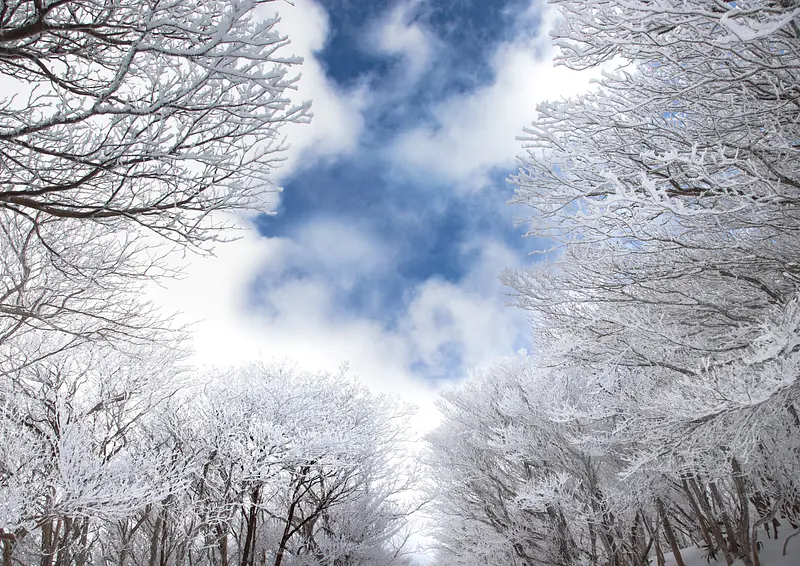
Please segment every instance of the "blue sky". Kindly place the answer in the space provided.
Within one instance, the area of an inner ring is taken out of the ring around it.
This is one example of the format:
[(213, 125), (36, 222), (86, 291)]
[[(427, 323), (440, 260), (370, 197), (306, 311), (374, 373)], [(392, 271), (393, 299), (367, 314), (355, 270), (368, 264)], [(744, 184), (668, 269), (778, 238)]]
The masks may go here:
[(371, 2), (358, 0), (297, 0), (278, 4), (281, 31), (291, 38), (290, 52), (304, 57), (296, 99), (312, 99), (315, 116), (312, 125), (287, 127), (284, 131), (291, 145), (285, 166), (276, 173), (276, 182), (285, 188), (272, 205), (275, 215), (250, 218), (240, 241), (218, 247), (215, 258), (191, 261), (184, 281), (171, 286), (172, 301), (195, 325), (199, 362), (222, 365), (253, 358), (293, 359), (307, 368), (334, 370), (343, 362), (375, 389), (400, 395), (421, 406), (422, 421), (438, 389), (465, 377), (470, 368), (530, 345), (525, 315), (511, 307), (497, 278), (503, 268), (520, 269), (534, 260), (528, 254), (545, 243), (523, 238), (524, 228), (514, 226), (514, 217), (526, 214), (506, 204), (514, 190), (505, 180), (515, 170), (522, 128), (534, 119), (539, 101), (571, 95), (587, 86), (587, 76), (553, 67), (549, 31), (556, 17), (543, 0), (404, 0)]

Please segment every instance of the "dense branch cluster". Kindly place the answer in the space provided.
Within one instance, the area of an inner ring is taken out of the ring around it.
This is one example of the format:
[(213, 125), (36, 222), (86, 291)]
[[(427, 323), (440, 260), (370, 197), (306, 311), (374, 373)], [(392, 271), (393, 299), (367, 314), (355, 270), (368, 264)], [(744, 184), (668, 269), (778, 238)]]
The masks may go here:
[(262, 194), (272, 186), (269, 173), (281, 144), (278, 127), (292, 121), (305, 121), (308, 116), (308, 105), (293, 106), (284, 93), (295, 81), (287, 76), (287, 65), (296, 61), (279, 56), (278, 50), (289, 42), (274, 29), (276, 19), (259, 21), (254, 13), (265, 0), (211, 1), (56, 0), (51, 2), (19, 0), (4, 3), (0, 12), (0, 74), (18, 83), (16, 96), (3, 100), (0, 109), (0, 136), (3, 167), (0, 206), (33, 220), (40, 217), (79, 218), (112, 225), (135, 223), (172, 238), (196, 241), (208, 237), (202, 218), (215, 210), (258, 206)]
[(294, 105), (288, 95), (296, 80), (288, 71), (299, 60), (281, 55), (288, 40), (276, 30), (277, 18), (259, 16), (268, 0), (207, 1), (69, 0), (15, 0), (0, 3), (0, 74), (6, 95), (0, 101), (0, 317), (0, 363), (14, 366), (49, 355), (42, 347), (20, 353), (17, 341), (38, 341), (39, 331), (46, 331), (53, 352), (87, 340), (152, 338), (165, 324), (141, 302), (136, 282), (170, 271), (163, 261), (167, 242), (201, 251), (223, 236), (218, 212), (264, 208), (267, 193), (276, 190), (268, 173), (282, 158), (281, 126), (310, 119), (309, 104)]
[(800, 4), (794, 1), (556, 0), (566, 19), (554, 35), (561, 50), (559, 63), (578, 69), (607, 64), (598, 88), (572, 100), (542, 104), (538, 120), (526, 130), (527, 153), (515, 178), (516, 201), (532, 209), (531, 235), (550, 237), (555, 247), (530, 269), (503, 275), (521, 307), (530, 312), (536, 338), (533, 356), (499, 363), (444, 399), (445, 425), (432, 436), (432, 463), (437, 470), (467, 470), (457, 480), (440, 471), (434, 488), (442, 492), (442, 564), (483, 564), (476, 553), (503, 554), (502, 564), (625, 565), (664, 564), (664, 553), (697, 543), (729, 564), (740, 557), (747, 566), (758, 565), (759, 536), (784, 537), (800, 524), (800, 319), (798, 285), (800, 281)]
[(407, 564), (408, 517), (412, 503), (407, 493), (416, 474), (403, 455), (409, 440), (405, 436), (407, 412), (343, 375), (303, 374), (289, 367), (253, 365), (231, 372), (207, 375), (205, 386), (186, 387), (187, 372), (181, 368), (172, 349), (152, 347), (144, 353), (140, 347), (125, 353), (84, 349), (50, 359), (4, 379), (0, 391), (4, 404), (0, 430), (0, 522), (3, 526), (4, 564), (39, 564), (43, 566), (110, 564), (158, 566), (191, 564), (234, 565)]

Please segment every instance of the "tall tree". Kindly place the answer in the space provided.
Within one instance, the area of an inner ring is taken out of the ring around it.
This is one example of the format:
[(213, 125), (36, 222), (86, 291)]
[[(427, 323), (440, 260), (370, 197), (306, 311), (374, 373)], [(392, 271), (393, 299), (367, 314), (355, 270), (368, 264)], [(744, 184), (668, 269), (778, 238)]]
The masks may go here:
[[(622, 471), (623, 483), (608, 482), (602, 494), (602, 514), (566, 521), (576, 530), (592, 528), (610, 564), (641, 564), (651, 552), (660, 561), (666, 547), (679, 555), (679, 547), (696, 541), (731, 562), (739, 557), (748, 565), (758, 563), (758, 531), (764, 524), (786, 518), (795, 524), (800, 492), (795, 478), (799, 462), (797, 405), (800, 400), (798, 290), (800, 155), (798, 122), (800, 43), (797, 22), (800, 6), (794, 1), (589, 1), (556, 0), (566, 19), (554, 33), (561, 52), (557, 62), (577, 69), (609, 64), (597, 89), (573, 100), (542, 104), (538, 120), (525, 131), (528, 153), (521, 161), (515, 201), (532, 209), (530, 234), (552, 238), (555, 245), (544, 260), (522, 273), (505, 273), (504, 279), (533, 319), (536, 363), (557, 392), (544, 419), (579, 428), (560, 451), (581, 450), (611, 471)], [(526, 419), (500, 404), (496, 425), (468, 428), (484, 442)], [(521, 465), (523, 452), (514, 452), (508, 464), (487, 466), (492, 471)], [(575, 553), (588, 552), (580, 537), (572, 537)], [(574, 505), (573, 493), (556, 498), (564, 506)], [(503, 393), (486, 393), (498, 403)], [(490, 442), (505, 445), (508, 435)], [(516, 489), (511, 501), (521, 501)]]

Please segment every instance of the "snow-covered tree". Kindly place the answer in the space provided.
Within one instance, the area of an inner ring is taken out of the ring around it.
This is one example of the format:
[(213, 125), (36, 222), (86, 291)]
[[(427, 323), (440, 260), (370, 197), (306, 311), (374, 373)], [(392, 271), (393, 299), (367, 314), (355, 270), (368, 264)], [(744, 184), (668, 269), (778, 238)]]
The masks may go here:
[(200, 1), (77, 0), (7, 1), (0, 12), (0, 75), (17, 86), (16, 95), (5, 97), (0, 105), (0, 150), (5, 164), (1, 174), (0, 206), (34, 223), (47, 217), (80, 219), (120, 229), (152, 230), (170, 239), (198, 245), (212, 236), (205, 218), (213, 211), (260, 207), (264, 192), (274, 189), (268, 173), (280, 159), (282, 124), (308, 120), (308, 104), (293, 105), (286, 94), (296, 80), (288, 74), (288, 66), (300, 62), (284, 52), (289, 40), (277, 31), (278, 17), (265, 18), (260, 8), (272, 0)]
[[(72, 0), (11, 0), (0, 6), (0, 163), (0, 364), (5, 372), (88, 340), (150, 340), (167, 325), (140, 300), (139, 281), (173, 273), (163, 259), (171, 244), (207, 251), (226, 227), (217, 211), (260, 210), (266, 205), (266, 194), (276, 190), (269, 173), (280, 162), (284, 143), (280, 128), (287, 123), (309, 121), (309, 104), (294, 104), (289, 95), (297, 78), (290, 69), (301, 61), (287, 53), (288, 39), (277, 30), (279, 19), (264, 10), (269, 0), (204, 1)], [(49, 351), (38, 346), (45, 334)]]
[(212, 377), (205, 387), (180, 388), (186, 377), (171, 350), (151, 348), (140, 355), (77, 351), (61, 358), (53, 357), (12, 381), (3, 382), (0, 463), (0, 525), (12, 559), (49, 566), (103, 563), (155, 565), (213, 564), (344, 565), (405, 564), (415, 471), (405, 456), (409, 440), (405, 429), (408, 410), (386, 398), (376, 396), (344, 375), (305, 374), (287, 366), (253, 365)]
[(169, 347), (153, 346), (125, 351), (108, 348), (76, 348), (0, 377), (0, 424), (3, 452), (0, 462), (0, 493), (5, 503), (0, 521), (3, 531), (14, 535), (14, 556), (25, 563), (58, 564), (86, 564), (102, 522), (127, 517), (181, 488), (186, 470), (170, 451), (151, 441), (144, 431), (155, 415), (155, 411), (175, 394), (181, 379), (180, 352)]
[[(799, 5), (794, 1), (599, 1), (555, 0), (566, 18), (555, 33), (562, 64), (578, 69), (607, 64), (598, 88), (575, 99), (541, 104), (539, 119), (526, 130), (527, 153), (515, 178), (516, 201), (531, 208), (530, 234), (552, 238), (553, 249), (528, 271), (503, 275), (534, 324), (533, 359), (545, 379), (527, 376), (523, 383), (552, 387), (543, 420), (569, 431), (546, 461), (558, 463), (562, 452), (590, 455), (603, 476), (601, 515), (584, 512), (566, 520), (574, 532), (592, 529), (606, 546), (602, 553), (588, 552), (579, 534), (570, 540), (575, 555), (594, 563), (639, 564), (651, 554), (661, 563), (665, 547), (677, 554), (681, 545), (699, 542), (731, 563), (737, 558), (756, 565), (760, 528), (771, 523), (776, 537), (780, 520), (797, 524), (799, 448), (798, 287), (800, 160), (798, 113), (800, 75)], [(494, 474), (523, 465), (525, 452), (547, 436), (538, 431), (515, 452), (508, 447), (509, 427), (524, 426), (526, 413), (504, 408), (492, 419), (466, 419), (463, 426), (483, 442), (492, 457), (474, 456), (476, 469)], [(578, 489), (554, 498), (564, 507), (587, 501)], [(497, 542), (509, 554), (519, 537), (507, 531)], [(504, 399), (503, 388), (483, 393), (485, 407)], [(469, 454), (454, 442), (436, 444), (441, 453)], [(519, 503), (519, 482), (502, 481)]]
[[(248, 366), (209, 385), (206, 391), (209, 414), (207, 420), (225, 440), (211, 446), (216, 461), (212, 467), (229, 488), (231, 514), (224, 521), (225, 541), (238, 531), (238, 561), (243, 564), (263, 555), (275, 566), (300, 564), (359, 563), (358, 557), (378, 553), (391, 565), (392, 547), (406, 526), (407, 502), (401, 499), (415, 478), (400, 455), (408, 439), (403, 431), (406, 413), (387, 398), (378, 397), (344, 375), (305, 374), (289, 367), (258, 365)], [(233, 516), (240, 507), (246, 510), (240, 527), (234, 529)], [(349, 516), (348, 511), (361, 508), (360, 516)]]
[(506, 564), (577, 564), (585, 547), (587, 556), (596, 551), (598, 532), (588, 528), (587, 517), (603, 509), (602, 489), (598, 482), (598, 465), (591, 456), (572, 443), (572, 437), (580, 431), (575, 423), (563, 424), (550, 416), (550, 405), (554, 399), (546, 389), (548, 375), (535, 366), (525, 355), (513, 359), (501, 360), (485, 370), (477, 371), (455, 391), (444, 394), (440, 405), (444, 418), (443, 424), (430, 437), (431, 495), (435, 502), (432, 517), (438, 525), (441, 561), (445, 564), (501, 563)]
[(390, 400), (370, 394), (367, 389), (343, 375), (307, 374), (289, 366), (257, 364), (210, 376), (207, 384), (171, 398), (170, 404), (155, 412), (142, 434), (182, 467), (181, 489), (152, 491), (153, 501), (116, 520), (103, 522), (103, 532), (93, 550), (96, 561), (103, 555), (116, 563), (128, 561), (149, 566), (194, 564), (225, 565), (270, 564), (276, 566), (405, 564), (414, 471), (403, 456), (407, 441), (405, 428), (406, 410)]

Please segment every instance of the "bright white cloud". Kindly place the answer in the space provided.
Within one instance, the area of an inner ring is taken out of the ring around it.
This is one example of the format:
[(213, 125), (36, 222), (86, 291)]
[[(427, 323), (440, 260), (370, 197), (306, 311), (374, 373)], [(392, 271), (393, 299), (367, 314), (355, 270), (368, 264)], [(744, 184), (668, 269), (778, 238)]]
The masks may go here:
[[(348, 312), (337, 303), (336, 289), (391, 268), (392, 260), (381, 243), (352, 227), (336, 221), (327, 220), (306, 225), (293, 239), (259, 237), (255, 231), (244, 231), (240, 240), (220, 246), (215, 257), (193, 258), (184, 270), (185, 277), (152, 292), (155, 299), (169, 309), (182, 311), (181, 320), (193, 322), (197, 364), (227, 366), (257, 359), (290, 359), (311, 370), (334, 370), (344, 362), (372, 389), (396, 395), (421, 407), (416, 422), (421, 431), (430, 428), (439, 418), (433, 407), (438, 385), (426, 380), (418, 363), (428, 364), (428, 371), (447, 373), (441, 349), (451, 347), (460, 351), (465, 365), (483, 365), (499, 355), (508, 355), (526, 331), (523, 315), (505, 306), (496, 277), (502, 267), (516, 265), (513, 253), (498, 242), (476, 243), (472, 246), (481, 259), (460, 285), (432, 279), (419, 285), (395, 328), (387, 328), (378, 321)], [(305, 269), (304, 277), (274, 277), (297, 268)]]
[(586, 89), (594, 73), (581, 73), (553, 66), (551, 39), (545, 31), (552, 28), (557, 14), (552, 7), (544, 7), (542, 0), (534, 0), (530, 9), (519, 17), (519, 21), (527, 21), (540, 10), (544, 10), (540, 33), (532, 38), (520, 27), (520, 34), (515, 40), (500, 45), (490, 59), (495, 81), (470, 93), (457, 95), (438, 104), (434, 111), (435, 123), (411, 130), (402, 136), (391, 151), (396, 164), (405, 170), (432, 175), (455, 184), (464, 192), (482, 188), (488, 181), (488, 173), (495, 167), (512, 168), (520, 147), (516, 137), (522, 133), (522, 127), (535, 119), (537, 104), (545, 100), (569, 96)]
[[(361, 318), (346, 317), (336, 305), (330, 284), (324, 276), (286, 280), (272, 288), (253, 288), (266, 271), (280, 271), (291, 263), (290, 256), (298, 252), (300, 243), (315, 234), (333, 239), (336, 233), (342, 234), (336, 226), (328, 235), (322, 234), (323, 226), (314, 226), (295, 242), (285, 239), (259, 237), (254, 231), (245, 232), (242, 239), (219, 247), (215, 257), (193, 258), (184, 270), (185, 278), (167, 282), (165, 288), (152, 290), (151, 295), (168, 309), (181, 311), (180, 322), (192, 321), (196, 363), (202, 366), (231, 366), (251, 360), (291, 359), (305, 369), (333, 371), (346, 361), (353, 372), (375, 390), (396, 395), (421, 407), (418, 424), (422, 430), (431, 425), (436, 417), (432, 405), (435, 394), (433, 387), (411, 374), (408, 368), (408, 347), (403, 338), (386, 331), (376, 322)], [(346, 261), (371, 254), (360, 243), (347, 251), (347, 242), (339, 240)], [(258, 307), (248, 300), (254, 293)], [(309, 262), (321, 256), (312, 252)]]
[(450, 351), (455, 351), (466, 368), (485, 364), (502, 352), (510, 353), (508, 348), (517, 341), (517, 330), (503, 319), (512, 318), (496, 300), (466, 291), (458, 286), (439, 280), (429, 280), (418, 290), (418, 294), (410, 306), (404, 332), (411, 337), (415, 356), (439, 373), (445, 371)]
[(335, 283), (345, 289), (351, 289), (358, 278), (367, 273), (378, 273), (392, 268), (394, 253), (369, 235), (351, 225), (330, 219), (322, 219), (308, 224), (298, 231), (291, 256), (286, 258), (288, 264), (301, 258), (316, 271), (335, 277)]
[(456, 284), (438, 279), (431, 279), (419, 286), (403, 321), (402, 333), (412, 338), (413, 356), (432, 367), (438, 373), (447, 369), (442, 365), (449, 363), (448, 357), (455, 352), (465, 368), (485, 365), (503, 353), (510, 354), (513, 347), (527, 331), (524, 315), (519, 311), (506, 306), (496, 277), (504, 267), (518, 267), (519, 260), (501, 241), (472, 242), (465, 246), (478, 254), (479, 258), (475, 265), (463, 280)]
[(426, 70), (431, 60), (435, 44), (435, 40), (429, 31), (418, 22), (413, 19), (414, 10), (419, 1), (414, 0), (398, 4), (376, 23), (370, 35), (370, 44), (383, 53), (401, 57), (405, 64), (404, 82), (413, 82)]
[(280, 3), (278, 11), (281, 19), (277, 29), (291, 38), (291, 43), (286, 52), (305, 58), (300, 70), (302, 76), (292, 100), (299, 101), (312, 100), (313, 119), (310, 125), (289, 125), (283, 131), (290, 141), (291, 147), (287, 155), (288, 161), (278, 172), (278, 178), (287, 178), (289, 174), (318, 160), (352, 152), (356, 149), (363, 127), (362, 111), (368, 104), (368, 97), (365, 88), (341, 89), (327, 77), (316, 55), (324, 47), (329, 32), (328, 17), (324, 9), (312, 0), (295, 0), (291, 3)]

